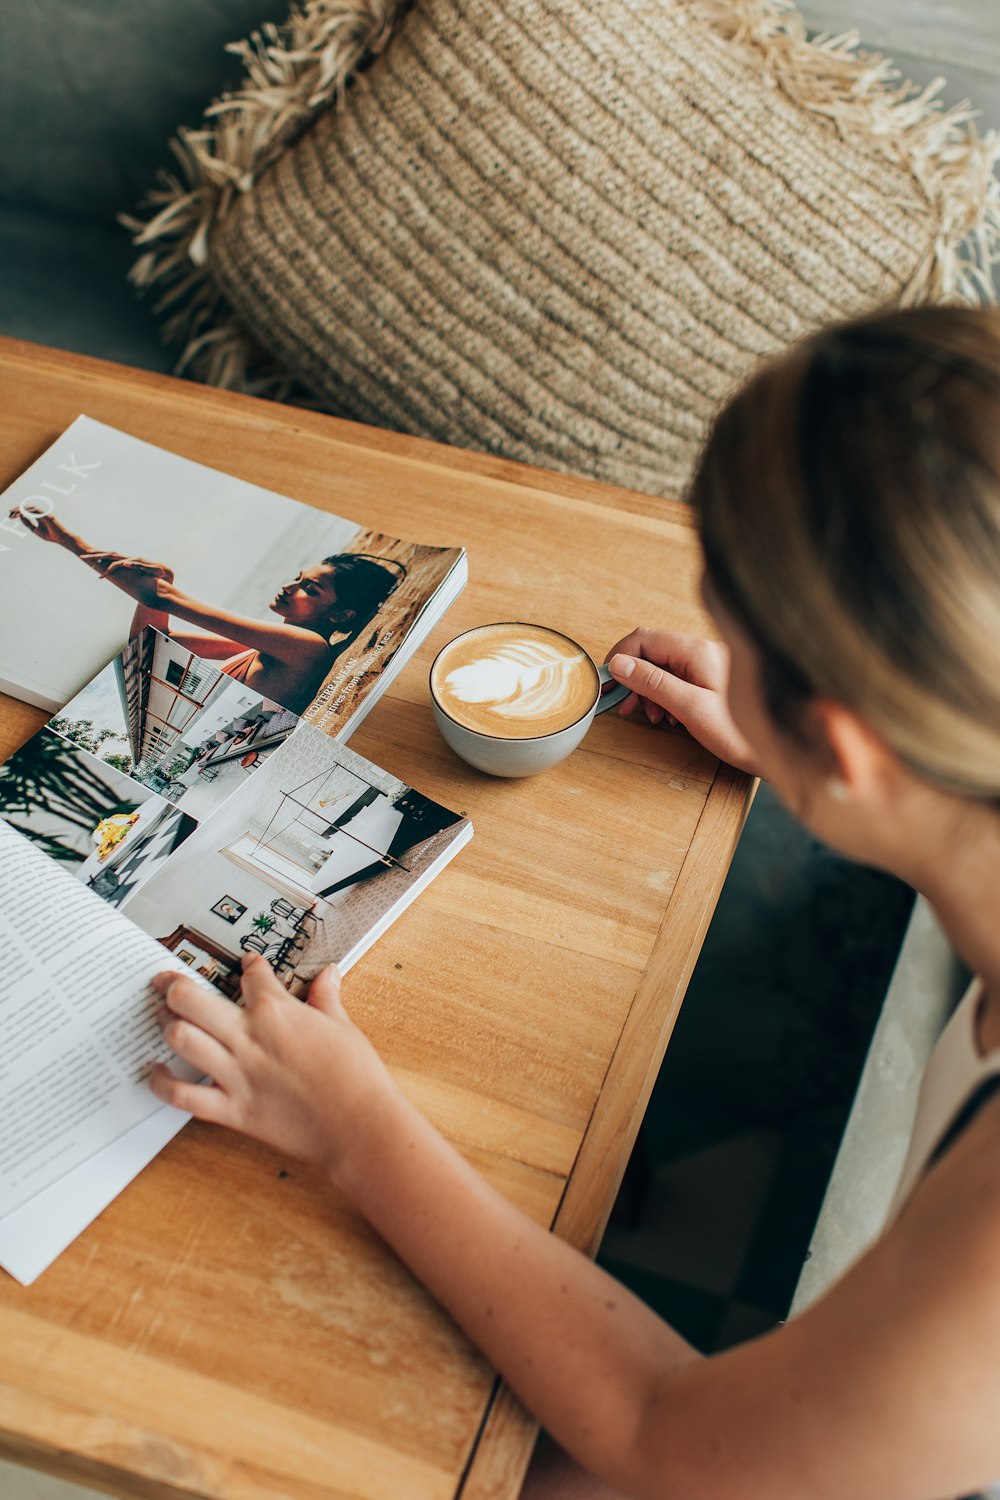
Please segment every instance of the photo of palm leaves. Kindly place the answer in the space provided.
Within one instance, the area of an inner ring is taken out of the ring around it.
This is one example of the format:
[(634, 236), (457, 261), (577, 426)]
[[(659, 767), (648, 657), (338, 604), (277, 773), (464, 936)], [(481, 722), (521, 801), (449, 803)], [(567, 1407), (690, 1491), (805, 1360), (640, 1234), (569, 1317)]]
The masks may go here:
[(194, 820), (151, 791), (47, 727), (26, 743), (0, 770), (0, 816), (110, 904), (119, 906), (157, 871), (197, 826)]

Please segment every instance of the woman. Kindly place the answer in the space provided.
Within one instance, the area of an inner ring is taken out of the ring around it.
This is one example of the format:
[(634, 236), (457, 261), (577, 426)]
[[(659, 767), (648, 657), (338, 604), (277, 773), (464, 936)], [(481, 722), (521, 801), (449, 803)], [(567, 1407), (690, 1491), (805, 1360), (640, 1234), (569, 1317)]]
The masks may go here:
[[(282, 622), (257, 621), (191, 598), (177, 587), (170, 567), (117, 553), (97, 552), (68, 530), (53, 516), (16, 508), (11, 513), (41, 539), (65, 548), (138, 602), (130, 633), (134, 636), (147, 626), (154, 626), (203, 658), (218, 659), (222, 670), (268, 699), (301, 714), (313, 699), (337, 658), (358, 638), (405, 575), (404, 566), (391, 560), (358, 554), (335, 554), (300, 572), (294, 580), (281, 587), (268, 606)], [(179, 632), (171, 625), (174, 618), (196, 627), (196, 632)]]
[(927, 895), (959, 953), (979, 978), (942, 1037), (926, 1076), (911, 1152), (885, 1234), (828, 1294), (800, 1317), (759, 1339), (707, 1359), (591, 1263), (529, 1221), (485, 1184), (399, 1093), (376, 1055), (345, 1014), (329, 971), (314, 983), (310, 1005), (295, 1008), (259, 963), (244, 974), (245, 1009), (237, 1010), (175, 975), (160, 975), (165, 1033), (174, 1051), (214, 1079), (215, 1087), (181, 1082), (161, 1067), (152, 1081), (158, 1097), (302, 1156), (327, 1172), (458, 1320), (562, 1447), (534, 1465), (524, 1496), (608, 1500), (623, 1495), (699, 1500), (934, 1500), (980, 1492), (1000, 1475), (1000, 652), (1000, 314), (943, 308), (874, 317), (813, 338), (763, 370), (719, 417), (694, 482), (705, 558), (705, 595), (721, 644), (637, 629), (611, 653), (612, 674), (635, 688), (625, 710), (678, 720), (714, 752), (771, 780), (792, 811), (837, 850), (896, 873)]

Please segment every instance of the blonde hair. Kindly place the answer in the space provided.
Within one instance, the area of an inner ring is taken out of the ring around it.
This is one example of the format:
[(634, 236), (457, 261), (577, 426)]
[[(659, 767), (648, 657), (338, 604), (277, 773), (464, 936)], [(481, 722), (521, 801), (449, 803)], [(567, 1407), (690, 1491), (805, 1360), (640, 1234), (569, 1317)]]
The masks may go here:
[(1000, 310), (940, 307), (884, 313), (832, 328), (801, 343), (767, 366), (724, 408), (713, 427), (690, 491), (698, 510), (709, 586), (758, 648), (767, 703), (778, 726), (804, 739), (806, 701), (819, 696), (851, 707), (916, 772), (951, 791), (983, 799), (1000, 799)]

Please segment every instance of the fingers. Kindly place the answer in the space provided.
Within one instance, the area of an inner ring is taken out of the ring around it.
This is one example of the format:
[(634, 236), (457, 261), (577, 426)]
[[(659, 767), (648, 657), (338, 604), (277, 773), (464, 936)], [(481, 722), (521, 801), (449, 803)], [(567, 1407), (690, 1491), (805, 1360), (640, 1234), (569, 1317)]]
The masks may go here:
[(159, 565), (134, 557), (117, 556), (108, 565), (107, 571), (109, 575), (114, 572), (127, 573), (135, 573), (145, 577), (160, 577), (165, 576), (166, 570)]
[(148, 583), (156, 574), (154, 568), (145, 564), (139, 559), (117, 555), (113, 555), (104, 568), (102, 576), (114, 582), (124, 583), (129, 580)]
[(647, 700), (651, 706), (659, 710), (658, 717), (649, 716), (652, 723), (659, 723), (667, 713), (682, 722), (702, 698), (705, 691), (651, 663), (619, 653), (608, 664), (612, 674), (617, 681), (627, 684), (639, 698)]
[(161, 1006), (157, 1018), (163, 1030), (164, 1039), (178, 1057), (187, 1062), (201, 1074), (208, 1076), (223, 1089), (230, 1089), (235, 1077), (233, 1053), (195, 1024), (179, 1017), (165, 1006)]
[[(623, 711), (634, 701), (639, 702), (653, 724), (667, 720), (680, 724), (713, 755), (752, 775), (761, 775), (755, 752), (732, 720), (723, 689), (698, 685), (648, 662), (619, 653), (608, 663), (613, 676), (634, 690)], [(718, 670), (724, 679), (726, 667), (724, 652), (709, 642), (699, 642), (699, 647), (705, 649), (707, 673)], [(659, 718), (650, 710), (658, 710)]]
[(331, 1016), (344, 1019), (346, 1013), (340, 999), (341, 975), (336, 966), (331, 964), (317, 974), (311, 983), (307, 999), (309, 1004)]
[(664, 659), (669, 649), (669, 642), (674, 638), (673, 633), (644, 626), (640, 626), (635, 628), (613, 646), (606, 655), (605, 662), (609, 662), (614, 655), (619, 653), (636, 657), (643, 657), (655, 661)]
[(164, 1103), (185, 1111), (196, 1118), (213, 1123), (228, 1124), (231, 1108), (227, 1095), (221, 1090), (209, 1085), (193, 1083), (177, 1078), (165, 1064), (157, 1064), (150, 1073), (149, 1080), (153, 1093)]
[(636, 628), (614, 645), (605, 658), (608, 663), (615, 654), (622, 654), (646, 660), (669, 669), (683, 672), (686, 664), (702, 642), (700, 638), (676, 631), (641, 626)]
[(242, 969), (241, 994), (245, 1009), (249, 1011), (262, 1000), (269, 997), (291, 1003), (291, 998), (287, 990), (276, 977), (269, 963), (259, 954), (246, 954), (242, 960)]
[(630, 718), (640, 706), (648, 721), (655, 725), (664, 721), (669, 727), (675, 727), (678, 722), (675, 716), (642, 699), (636, 694), (632, 692), (619, 707), (619, 714), (625, 718)]
[(238, 1043), (242, 1030), (240, 1013), (232, 1003), (194, 983), (191, 979), (171, 970), (154, 975), (152, 983), (172, 1013), (192, 1023), (229, 1050)]

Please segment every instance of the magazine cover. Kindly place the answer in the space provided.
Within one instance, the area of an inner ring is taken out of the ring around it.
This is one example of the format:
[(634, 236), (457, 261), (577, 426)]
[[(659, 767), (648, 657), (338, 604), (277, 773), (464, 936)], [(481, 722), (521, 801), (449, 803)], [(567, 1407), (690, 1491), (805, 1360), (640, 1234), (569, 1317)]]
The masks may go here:
[(0, 518), (0, 689), (50, 710), (61, 708), (129, 641), (151, 625), (260, 696), (304, 717), (330, 735), (345, 737), (465, 584), (465, 552), (404, 542), (191, 461), (81, 415), (3, 495)]
[(330, 962), (348, 968), (471, 836), (471, 825), (290, 712), (149, 627), (0, 768), (0, 816), (72, 875), (229, 997), (237, 993), (242, 955), (260, 953), (294, 994), (304, 994), (312, 977)]

